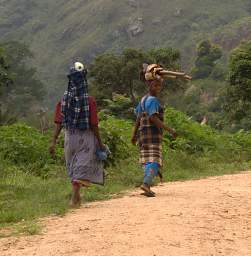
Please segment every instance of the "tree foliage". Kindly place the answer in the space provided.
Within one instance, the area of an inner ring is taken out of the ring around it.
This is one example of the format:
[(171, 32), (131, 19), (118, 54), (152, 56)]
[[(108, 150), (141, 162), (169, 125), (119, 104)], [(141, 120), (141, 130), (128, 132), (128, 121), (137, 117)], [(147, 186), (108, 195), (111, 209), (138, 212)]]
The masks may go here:
[(114, 93), (113, 94), (112, 99), (106, 99), (102, 101), (105, 103), (104, 108), (102, 112), (116, 116), (121, 118), (130, 119), (134, 119), (135, 116), (132, 102), (130, 98), (120, 94)]
[[(111, 99), (114, 92), (125, 95), (130, 97), (132, 103), (135, 103), (137, 96), (142, 95), (146, 90), (144, 83), (139, 80), (139, 74), (143, 63), (160, 63), (165, 67), (170, 69), (175, 70), (179, 69), (180, 65), (179, 66), (180, 55), (179, 51), (171, 48), (163, 48), (146, 51), (139, 49), (135, 49), (127, 48), (120, 54), (108, 53), (98, 56), (94, 61), (91, 66), (91, 76), (93, 79), (93, 85), (99, 89), (97, 94), (99, 98), (105, 97)], [(180, 85), (177, 81), (175, 85)]]
[[(207, 40), (203, 40), (205, 41), (200, 42), (198, 46), (197, 47), (197, 56), (195, 62), (195, 66), (192, 71), (193, 75), (193, 77), (198, 79), (202, 78), (206, 78), (210, 76), (214, 70), (216, 66), (216, 61), (220, 59), (222, 56), (222, 51), (218, 46), (214, 45), (209, 41)], [(219, 76), (221, 75), (217, 74), (217, 78), (221, 77)], [(220, 70), (216, 71), (219, 73)]]
[(6, 62), (6, 56), (5, 49), (1, 47), (0, 48), (0, 96), (1, 96), (3, 88), (10, 83), (11, 80), (8, 73), (8, 66)]
[(27, 46), (21, 43), (12, 41), (12, 42), (4, 43), (0, 44), (0, 83), (1, 93), (0, 97), (1, 101), (1, 118), (0, 123), (11, 122), (17, 118), (24, 116), (29, 112), (31, 112), (31, 108), (37, 105), (41, 102), (43, 98), (45, 93), (43, 84), (36, 78), (36, 69), (31, 66), (29, 62), (33, 56)]
[[(239, 122), (244, 121), (241, 119), (248, 118), (250, 121), (251, 109), (251, 41), (247, 42), (243, 42), (240, 46), (233, 50), (230, 58), (229, 69), (230, 69), (229, 84), (226, 94), (226, 100), (225, 109), (228, 113), (231, 120)], [(251, 124), (249, 120), (249, 128), (251, 128)]]

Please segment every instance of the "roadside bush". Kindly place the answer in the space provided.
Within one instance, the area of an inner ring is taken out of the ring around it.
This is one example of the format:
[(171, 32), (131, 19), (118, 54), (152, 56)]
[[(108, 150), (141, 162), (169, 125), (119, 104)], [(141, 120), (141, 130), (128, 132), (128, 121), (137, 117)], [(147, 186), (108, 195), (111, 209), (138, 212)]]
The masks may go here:
[(16, 165), (24, 164), (28, 164), (36, 162), (40, 162), (41, 166), (48, 162), (48, 149), (47, 151), (48, 145), (47, 138), (41, 134), (34, 128), (32, 128), (23, 124), (15, 124), (8, 126), (2, 126), (0, 129), (0, 138), (1, 142), (0, 147), (0, 152), (4, 159)]
[(175, 141), (168, 134), (164, 136), (171, 141), (170, 145), (175, 149), (189, 152), (190, 153), (203, 153), (203, 152), (215, 149), (215, 137), (216, 133), (208, 126), (202, 126), (198, 123), (191, 120), (187, 115), (172, 108), (168, 108), (165, 112), (165, 121), (169, 127), (174, 127), (177, 132), (178, 136)]
[(200, 155), (205, 154), (212, 154), (217, 155), (220, 157), (227, 157), (227, 160), (237, 160), (241, 158), (250, 159), (251, 153), (251, 134), (247, 132), (239, 132), (234, 134), (219, 132), (207, 125), (203, 126), (198, 123), (193, 121), (187, 116), (183, 113), (176, 110), (172, 108), (168, 108), (165, 113), (165, 122), (171, 127), (175, 128), (177, 132), (178, 136), (175, 141), (166, 133), (164, 142), (172, 148), (176, 150), (185, 151), (192, 154), (196, 154)]
[[(57, 164), (57, 161), (51, 158), (48, 151), (49, 139), (48, 135), (43, 135), (36, 129), (28, 126), (24, 124), (13, 124), (15, 125), (3, 126), (0, 127), (0, 158), (4, 161), (12, 165), (18, 166), (21, 171), (28, 172), (41, 176), (47, 176), (49, 172), (53, 169), (52, 166)], [(57, 155), (61, 155), (63, 149), (59, 147)]]
[(102, 121), (100, 123), (101, 132), (104, 143), (108, 145), (110, 150), (112, 154), (108, 156), (107, 165), (112, 165), (121, 160), (125, 159), (129, 157), (134, 153), (136, 152), (136, 147), (132, 146), (130, 142), (131, 135), (132, 131), (132, 122), (124, 119), (119, 119), (109, 115), (103, 113), (99, 116)]
[[(209, 126), (202, 126), (198, 123), (193, 121), (186, 115), (172, 108), (168, 108), (165, 113), (165, 122), (171, 127), (176, 129), (178, 136), (175, 141), (167, 132), (164, 136), (164, 153), (170, 148), (177, 152), (184, 152), (188, 154), (193, 154), (197, 156), (207, 156), (224, 161), (224, 157), (229, 161), (233, 161), (250, 160), (251, 152), (251, 134), (243, 131), (233, 134), (217, 132)], [(42, 134), (36, 129), (23, 124), (13, 124), (15, 125), (4, 126), (0, 127), (0, 158), (8, 165), (17, 166), (21, 171), (44, 177), (53, 175), (57, 175), (57, 170), (63, 171), (64, 167), (63, 143), (62, 136), (57, 149), (56, 158), (52, 159), (48, 151), (51, 134)], [(106, 167), (115, 166), (120, 162), (131, 158), (136, 159), (138, 154), (138, 149), (134, 146), (130, 142), (133, 125), (131, 121), (100, 113), (100, 125), (103, 142), (108, 145), (111, 152), (105, 164)]]

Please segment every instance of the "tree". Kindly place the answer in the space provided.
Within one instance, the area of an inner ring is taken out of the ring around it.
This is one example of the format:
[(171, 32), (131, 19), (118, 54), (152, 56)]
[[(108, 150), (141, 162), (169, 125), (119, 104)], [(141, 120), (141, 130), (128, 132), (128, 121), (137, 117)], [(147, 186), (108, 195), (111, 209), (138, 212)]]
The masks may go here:
[(151, 59), (153, 63), (157, 63), (163, 65), (166, 69), (179, 70), (180, 70), (180, 54), (179, 50), (178, 50), (171, 48), (157, 48), (149, 51), (149, 54)]
[(121, 59), (122, 64), (121, 71), (122, 87), (123, 87), (126, 94), (129, 95), (133, 103), (135, 103), (135, 93), (138, 91), (142, 90), (143, 84), (144, 83), (139, 82), (139, 72), (141, 67), (144, 62), (148, 62), (145, 60), (149, 59), (148, 55), (141, 50), (133, 49), (125, 49), (122, 54)]
[(2, 91), (6, 85), (7, 87), (8, 83), (10, 83), (11, 80), (8, 71), (8, 66), (6, 62), (6, 56), (5, 49), (1, 47), (0, 48), (0, 97), (2, 93)]
[(251, 41), (247, 42), (244, 42), (238, 47), (232, 51), (230, 59), (229, 67), (230, 71), (229, 78), (229, 85), (227, 89), (226, 96), (226, 102), (224, 108), (227, 112), (231, 120), (237, 122), (241, 122), (242, 119), (247, 118), (250, 120), (251, 104)]
[(156, 49), (147, 51), (145, 51), (138, 49), (134, 49), (128, 48), (118, 55), (111, 53), (104, 54), (97, 57), (94, 61), (91, 66), (91, 76), (93, 79), (93, 86), (99, 89), (95, 91), (97, 98), (105, 97), (111, 99), (112, 99), (112, 93), (114, 92), (128, 96), (129, 96), (134, 105), (138, 95), (142, 95), (146, 90), (145, 84), (139, 80), (139, 74), (143, 63), (160, 63), (165, 67), (170, 69), (175, 70), (179, 68), (179, 64), (180, 56), (179, 51), (171, 48)]
[(116, 116), (128, 119), (132, 118), (133, 119), (135, 114), (134, 113), (134, 108), (132, 107), (132, 103), (130, 98), (120, 94), (113, 93), (113, 95), (112, 99), (106, 99), (104, 100), (106, 104), (105, 108), (103, 110), (104, 113), (108, 113), (113, 115)]
[(3, 120), (3, 114), (4, 116), (3, 110), (3, 106), (4, 104), (2, 100), (1, 95), (2, 97), (7, 88), (8, 86), (11, 82), (11, 80), (9, 72), (9, 68), (6, 61), (6, 53), (4, 48), (2, 47), (0, 47), (0, 123), (1, 125), (1, 120)]
[[(211, 42), (207, 40), (203, 40), (205, 41), (200, 42), (198, 46), (197, 47), (197, 57), (195, 61), (195, 66), (192, 71), (193, 77), (196, 79), (205, 78), (210, 76), (214, 69), (216, 65), (216, 61), (220, 59), (222, 56), (222, 51), (218, 46), (211, 44)], [(217, 77), (219, 77), (219, 74), (217, 74)], [(220, 70), (216, 71), (219, 72), (219, 71)]]
[[(2, 122), (4, 118), (5, 121), (12, 120), (19, 117), (25, 116), (28, 112), (32, 112), (31, 109), (34, 105), (38, 104), (42, 101), (45, 94), (44, 87), (42, 83), (36, 78), (36, 69), (27, 64), (30, 59), (32, 58), (32, 54), (26, 45), (18, 42), (9, 42), (0, 44), (0, 48), (4, 54), (1, 59), (3, 64), (1, 66), (6, 68), (4, 70), (6, 79), (0, 78), (2, 82), (5, 86), (1, 86), (1, 93), (0, 98), (2, 105), (1, 104)], [(5, 116), (3, 119), (3, 115)], [(0, 54), (1, 57), (1, 51)]]
[(94, 84), (101, 89), (108, 98), (112, 99), (112, 92), (129, 95), (133, 102), (135, 101), (135, 94), (136, 88), (144, 85), (139, 81), (139, 71), (141, 67), (143, 62), (146, 62), (147, 54), (140, 50), (134, 49), (125, 49), (121, 55), (116, 55), (112, 53), (109, 53), (101, 55), (96, 58), (91, 66), (91, 75), (94, 79)]

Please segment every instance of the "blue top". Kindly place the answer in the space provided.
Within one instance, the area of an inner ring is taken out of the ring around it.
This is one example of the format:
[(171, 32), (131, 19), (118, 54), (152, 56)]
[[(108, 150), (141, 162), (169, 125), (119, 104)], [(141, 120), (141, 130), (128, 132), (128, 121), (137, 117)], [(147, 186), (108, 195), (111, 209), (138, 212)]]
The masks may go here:
[[(138, 105), (135, 110), (137, 116), (143, 112), (145, 112), (149, 115), (147, 116), (152, 116), (154, 114), (159, 114), (159, 113), (161, 106), (159, 101), (158, 98), (157, 98), (153, 96), (144, 96), (141, 101)], [(147, 98), (147, 99), (144, 98), (148, 97)]]

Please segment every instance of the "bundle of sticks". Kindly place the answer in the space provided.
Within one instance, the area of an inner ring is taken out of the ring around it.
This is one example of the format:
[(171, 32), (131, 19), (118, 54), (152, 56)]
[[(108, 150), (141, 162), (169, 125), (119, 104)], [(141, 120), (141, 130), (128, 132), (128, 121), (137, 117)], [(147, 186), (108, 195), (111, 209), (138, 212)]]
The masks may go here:
[(147, 65), (149, 64), (143, 64), (143, 68), (144, 78), (146, 81), (153, 80), (158, 79), (156, 80), (167, 79), (174, 79), (179, 78), (187, 80), (192, 80), (192, 77), (183, 72), (181, 72), (165, 70), (161, 65), (157, 64), (153, 64)]

